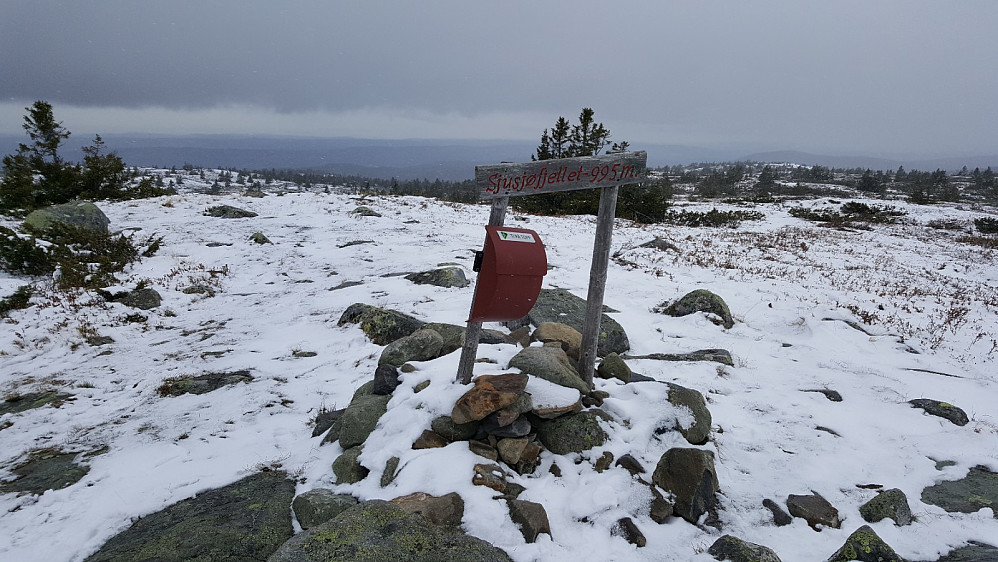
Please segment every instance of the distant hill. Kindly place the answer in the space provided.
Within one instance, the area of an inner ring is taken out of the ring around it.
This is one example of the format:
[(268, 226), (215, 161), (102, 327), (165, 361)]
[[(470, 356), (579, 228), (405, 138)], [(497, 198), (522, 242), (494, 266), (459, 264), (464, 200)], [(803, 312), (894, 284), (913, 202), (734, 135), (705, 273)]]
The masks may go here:
[(909, 170), (917, 169), (927, 171), (941, 169), (953, 172), (966, 166), (970, 169), (977, 167), (983, 169), (989, 166), (998, 171), (998, 155), (905, 160), (880, 158), (861, 156), (836, 156), (815, 154), (797, 151), (774, 151), (750, 154), (738, 159), (742, 160), (777, 163), (794, 163), (804, 165), (819, 165), (834, 168), (859, 168), (875, 170), (896, 170), (900, 165)]

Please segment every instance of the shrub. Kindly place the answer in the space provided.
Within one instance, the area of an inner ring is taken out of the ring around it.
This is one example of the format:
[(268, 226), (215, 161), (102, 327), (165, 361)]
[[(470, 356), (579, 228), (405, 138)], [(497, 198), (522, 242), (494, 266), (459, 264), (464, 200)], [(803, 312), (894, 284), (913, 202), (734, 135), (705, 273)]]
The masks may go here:
[(6, 317), (10, 311), (27, 308), (34, 290), (30, 285), (25, 285), (20, 287), (12, 294), (4, 298), (0, 299), (0, 317)]
[(55, 265), (46, 251), (37, 245), (34, 237), (23, 238), (9, 228), (0, 226), (0, 269), (15, 274), (34, 276), (49, 274), (54, 270)]
[(975, 218), (974, 222), (976, 229), (983, 234), (994, 234), (998, 233), (998, 219), (986, 217)]
[(698, 227), (715, 227), (726, 226), (735, 227), (745, 220), (762, 220), (764, 217), (763, 213), (755, 211), (720, 211), (715, 208), (707, 212), (689, 211), (670, 211), (665, 214), (665, 222), (681, 226)]

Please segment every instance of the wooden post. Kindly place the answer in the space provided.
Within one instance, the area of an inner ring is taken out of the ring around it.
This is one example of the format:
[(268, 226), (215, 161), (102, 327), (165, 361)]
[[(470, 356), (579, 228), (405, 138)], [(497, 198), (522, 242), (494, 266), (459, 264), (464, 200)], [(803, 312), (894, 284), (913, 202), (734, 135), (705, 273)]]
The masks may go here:
[[(462, 384), (469, 384), (472, 378), (474, 364), (477, 357), (477, 350), (481, 333), (482, 322), (468, 321), (466, 329), (465, 338), (459, 363), (456, 381)], [(500, 197), (492, 200), (489, 223), (490, 226), (503, 226), (509, 199), (508, 197)], [(476, 281), (476, 293), (477, 291), (477, 279)], [(474, 304), (475, 299), (471, 300)]]
[(579, 363), (579, 373), (590, 388), (593, 388), (593, 382), (603, 304), (616, 203), (618, 194), (618, 186), (602, 187), (588, 292)]

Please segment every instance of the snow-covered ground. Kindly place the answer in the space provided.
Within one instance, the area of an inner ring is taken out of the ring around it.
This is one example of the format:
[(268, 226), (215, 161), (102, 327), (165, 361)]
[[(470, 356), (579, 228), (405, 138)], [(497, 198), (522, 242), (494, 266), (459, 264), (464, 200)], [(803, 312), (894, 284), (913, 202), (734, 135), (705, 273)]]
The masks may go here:
[[(80, 561), (133, 520), (206, 489), (225, 485), (263, 467), (280, 468), (299, 478), (298, 491), (327, 486), (365, 499), (457, 491), (465, 500), (464, 530), (505, 549), (515, 560), (713, 560), (704, 550), (723, 533), (674, 519), (660, 526), (648, 517), (649, 492), (619, 468), (596, 474), (591, 464), (604, 451), (634, 455), (650, 472), (667, 448), (687, 445), (677, 433), (655, 434), (656, 423), (671, 413), (663, 385), (597, 380), (597, 387), (610, 393), (604, 409), (614, 416), (611, 441), (588, 454), (559, 459), (560, 479), (547, 471), (556, 456), (546, 452), (536, 474), (514, 478), (528, 490), (520, 497), (545, 505), (553, 532), (528, 545), (490, 489), (471, 485), (475, 456), (459, 443), (441, 449), (412, 451), (410, 443), (465, 390), (453, 383), (459, 352), (418, 365), (397, 391), (360, 460), (377, 469), (356, 485), (334, 486), (330, 465), (342, 449), (311, 437), (311, 422), (320, 410), (344, 407), (357, 387), (372, 377), (382, 348), (370, 342), (356, 325), (336, 326), (343, 309), (358, 302), (399, 310), (427, 321), (464, 324), (474, 288), (449, 289), (413, 284), (398, 275), (456, 262), (469, 270), (484, 237), (489, 208), (408, 197), (374, 197), (362, 202), (383, 216), (366, 217), (351, 213), (361, 202), (337, 191), (251, 197), (188, 193), (151, 200), (100, 205), (115, 229), (164, 236), (162, 249), (125, 272), (120, 291), (145, 280), (165, 298), (143, 323), (124, 320), (136, 310), (49, 288), (42, 280), (32, 306), (0, 322), (0, 390), (4, 395), (54, 389), (74, 395), (76, 400), (2, 417), (13, 424), (0, 432), (0, 479), (37, 448), (84, 452), (108, 450), (85, 460), (91, 470), (79, 483), (40, 495), (0, 494), (0, 560)], [(952, 219), (969, 224), (982, 210), (898, 205), (909, 212), (898, 224), (848, 231), (825, 228), (790, 216), (787, 203), (756, 206), (767, 218), (732, 229), (645, 226), (617, 221), (605, 301), (629, 336), (633, 354), (670, 353), (720, 347), (731, 351), (735, 365), (630, 360), (635, 372), (699, 390), (707, 397), (714, 425), (708, 449), (716, 453), (724, 532), (774, 549), (785, 562), (826, 559), (864, 522), (857, 509), (876, 493), (859, 485), (876, 484), (905, 491), (917, 521), (899, 528), (887, 520), (871, 525), (905, 559), (933, 559), (970, 540), (995, 541), (998, 524), (990, 507), (971, 514), (951, 514), (920, 501), (920, 490), (938, 481), (962, 478), (976, 464), (998, 470), (998, 342), (998, 273), (994, 251), (954, 241), (960, 233), (926, 227), (929, 220)], [(546, 245), (550, 269), (543, 286), (587, 294), (595, 217), (523, 217), (510, 213), (506, 224), (536, 229)], [(778, 528), (760, 503), (814, 490), (840, 511), (843, 528), (814, 531), (801, 519)], [(651, 309), (700, 287), (724, 297), (737, 321), (727, 331), (702, 314), (673, 319)], [(248, 369), (255, 380), (198, 396), (161, 397), (157, 389), (167, 377)], [(963, 428), (909, 406), (906, 401), (924, 396), (963, 407), (972, 420)], [(517, 349), (511, 345), (482, 345), (476, 374), (503, 372)], [(620, 517), (631, 517), (648, 539), (641, 549), (608, 532)], [(229, 204), (255, 211), (257, 218), (229, 220), (202, 216), (207, 206)], [(380, 467), (391, 455), (401, 456), (401, 474), (388, 488), (379, 488)], [(639, 247), (657, 235), (674, 241), (681, 253)], [(0, 275), (0, 296), (26, 282)], [(98, 348), (83, 342), (93, 332), (116, 340)], [(197, 283), (214, 287), (214, 296), (182, 292)], [(812, 389), (835, 389), (844, 399), (833, 403)], [(414, 394), (411, 386), (425, 379), (438, 391)], [(274, 243), (261, 245), (248, 240), (258, 230)], [(710, 210), (711, 204), (689, 203), (691, 210)], [(799, 203), (831, 207), (827, 199)]]

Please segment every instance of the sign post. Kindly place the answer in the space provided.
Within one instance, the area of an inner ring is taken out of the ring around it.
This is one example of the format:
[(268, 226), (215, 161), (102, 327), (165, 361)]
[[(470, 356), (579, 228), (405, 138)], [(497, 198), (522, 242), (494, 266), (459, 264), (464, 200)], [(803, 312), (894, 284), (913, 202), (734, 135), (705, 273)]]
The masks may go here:
[[(602, 188), (583, 330), (579, 370), (584, 380), (592, 387), (600, 324), (618, 186), (643, 182), (646, 175), (647, 154), (643, 151), (607, 154), (602, 156), (559, 159), (476, 167), (475, 176), (481, 199), (493, 199), (489, 225), (503, 226), (509, 197), (594, 188)], [(463, 384), (470, 383), (481, 331), (481, 322), (469, 321), (457, 373), (457, 381)]]

